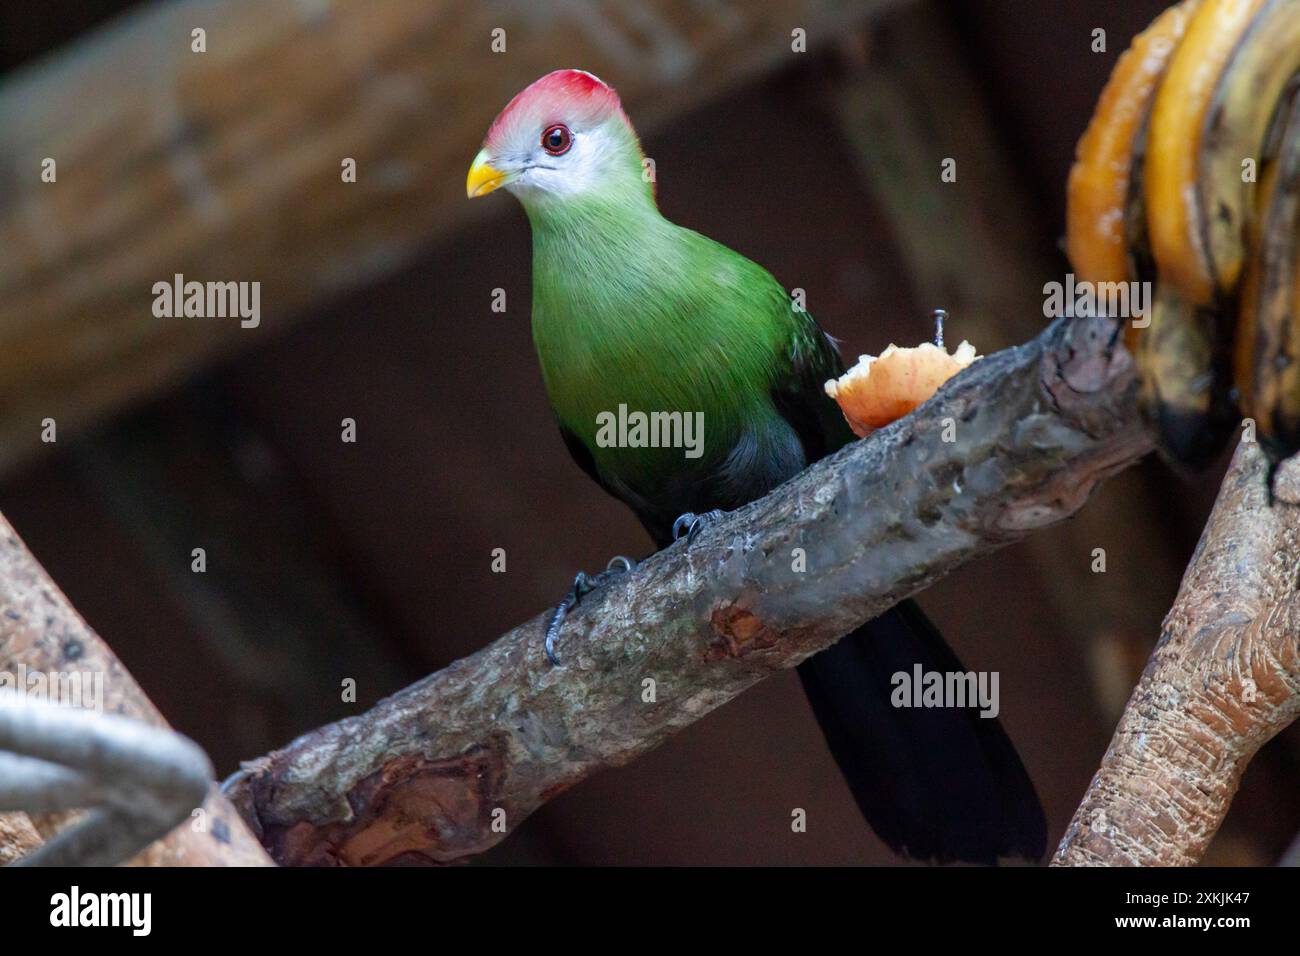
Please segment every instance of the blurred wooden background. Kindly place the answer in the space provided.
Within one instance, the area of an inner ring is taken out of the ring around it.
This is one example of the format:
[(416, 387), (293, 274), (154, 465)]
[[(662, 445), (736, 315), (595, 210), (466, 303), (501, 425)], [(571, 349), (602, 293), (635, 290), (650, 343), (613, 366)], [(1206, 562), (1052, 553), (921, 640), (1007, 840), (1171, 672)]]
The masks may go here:
[[(1015, 0), (592, 4), (494, 3), (53, 0), (0, 8), (0, 509), (174, 724), (206, 747), (221, 773), (319, 723), (345, 715), (477, 648), (560, 598), (574, 572), (650, 546), (635, 520), (572, 465), (549, 418), (528, 332), (528, 225), (514, 200), (463, 201), (464, 172), (487, 125), (513, 92), (552, 67), (590, 68), (618, 87), (656, 165), (664, 213), (746, 254), (807, 294), (810, 309), (851, 356), (927, 336), (929, 309), (950, 309), (949, 334), (988, 351), (1023, 340), (1042, 324), (1042, 284), (1061, 278), (1064, 184), (1075, 143), (1116, 55), (1162, 5), (1158, 0)], [(958, 573), (922, 598), (970, 668), (1001, 671), (1002, 716), (1044, 798), (1055, 842), (1083, 792), (1160, 626), (1217, 487), (1217, 472), (1184, 482), (1155, 460), (1109, 484), (1079, 520)], [(792, 674), (782, 674), (705, 719), (647, 758), (567, 792), (482, 860), (486, 863), (895, 863), (859, 819)], [(1300, 736), (1294, 728), (1256, 758), (1208, 863), (1272, 863), (1300, 827)], [(241, 331), (236, 320), (153, 320), (151, 284), (180, 271), (193, 280), (263, 280), (262, 326)], [(44, 155), (59, 159), (57, 184), (39, 182)], [(194, 26), (207, 28), (208, 54), (188, 52)], [(358, 158), (358, 183), (340, 183), (339, 162)], [(59, 421), (58, 443), (39, 443), (43, 417)], [(939, 183), (939, 162), (957, 159), (958, 183)], [(808, 833), (790, 832), (791, 808), (808, 810)], [(507, 29), (507, 53), (491, 52), (491, 27)], [(190, 572), (192, 548), (206, 548), (208, 572)], [(358, 442), (340, 442), (341, 419), (356, 419)], [(807, 30), (808, 53), (790, 50), (791, 29)], [(491, 550), (506, 548), (507, 573), (491, 573)], [(1107, 30), (1108, 52), (1090, 52), (1093, 28)], [(356, 704), (339, 699), (344, 678), (359, 682)], [(1093, 548), (1106, 549), (1107, 573), (1092, 574)], [(507, 290), (507, 313), (490, 310), (495, 288)]]

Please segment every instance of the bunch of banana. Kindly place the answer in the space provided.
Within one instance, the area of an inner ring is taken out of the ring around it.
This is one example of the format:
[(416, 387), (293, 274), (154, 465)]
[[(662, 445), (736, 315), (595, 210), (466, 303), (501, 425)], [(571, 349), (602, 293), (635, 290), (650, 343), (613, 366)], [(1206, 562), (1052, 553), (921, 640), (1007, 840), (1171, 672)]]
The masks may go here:
[(1220, 453), (1243, 413), (1253, 418), (1258, 437), (1275, 462), (1300, 450), (1300, 96), (1300, 0), (1186, 0), (1162, 13), (1119, 59), (1078, 148), (1069, 184), (1067, 246), (1076, 278), (1094, 283), (1153, 282), (1156, 291), (1146, 326), (1131, 321), (1125, 336), (1141, 371), (1140, 403), (1169, 458), (1194, 467)]

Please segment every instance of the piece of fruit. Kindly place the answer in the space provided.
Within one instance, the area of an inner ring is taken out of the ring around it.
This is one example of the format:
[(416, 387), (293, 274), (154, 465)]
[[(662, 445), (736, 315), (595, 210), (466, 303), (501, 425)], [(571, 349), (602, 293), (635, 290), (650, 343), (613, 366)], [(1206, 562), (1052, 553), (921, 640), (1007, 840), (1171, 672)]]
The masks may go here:
[(1221, 75), (1236, 46), (1266, 0), (1204, 0), (1192, 14), (1154, 101), (1146, 147), (1144, 185), (1149, 240), (1161, 283), (1175, 286), (1180, 298), (1190, 306), (1208, 306), (1214, 301), (1215, 287), (1208, 258), (1198, 182), (1202, 138), (1210, 105)]
[(912, 348), (889, 345), (878, 357), (862, 355), (857, 364), (843, 375), (825, 383), (825, 391), (839, 404), (853, 432), (863, 437), (906, 415), (932, 397), (943, 383), (981, 357), (970, 343), (963, 341), (952, 354), (942, 347), (928, 342)]

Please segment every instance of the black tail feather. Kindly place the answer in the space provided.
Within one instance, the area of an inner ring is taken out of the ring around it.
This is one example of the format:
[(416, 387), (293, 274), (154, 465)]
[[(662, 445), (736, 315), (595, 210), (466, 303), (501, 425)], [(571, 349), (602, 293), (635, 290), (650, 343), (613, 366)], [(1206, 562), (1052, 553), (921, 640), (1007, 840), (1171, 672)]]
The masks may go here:
[(893, 673), (911, 673), (918, 662), (925, 671), (962, 671), (966, 670), (935, 628), (915, 604), (907, 600), (805, 662), (798, 669), (818, 722), (861, 810), (877, 834), (894, 851), (922, 861), (995, 864), (1000, 856), (1041, 860), (1046, 846), (1046, 819), (1033, 786), (1011, 742), (997, 719), (981, 718), (977, 708), (895, 708), (891, 703)]

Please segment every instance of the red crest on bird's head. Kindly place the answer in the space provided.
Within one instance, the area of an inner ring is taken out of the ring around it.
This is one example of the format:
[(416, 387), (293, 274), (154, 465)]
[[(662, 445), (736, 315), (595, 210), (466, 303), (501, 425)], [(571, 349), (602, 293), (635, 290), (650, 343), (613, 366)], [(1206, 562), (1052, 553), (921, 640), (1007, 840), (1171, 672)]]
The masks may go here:
[(501, 112), (488, 130), (484, 144), (490, 149), (510, 140), (512, 133), (521, 125), (532, 127), (544, 126), (554, 122), (562, 122), (578, 127), (597, 125), (615, 114), (631, 127), (614, 89), (592, 74), (579, 69), (563, 69), (544, 75), (516, 95)]

